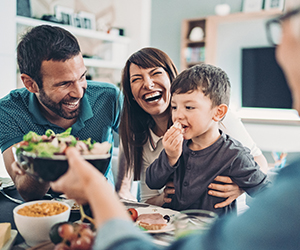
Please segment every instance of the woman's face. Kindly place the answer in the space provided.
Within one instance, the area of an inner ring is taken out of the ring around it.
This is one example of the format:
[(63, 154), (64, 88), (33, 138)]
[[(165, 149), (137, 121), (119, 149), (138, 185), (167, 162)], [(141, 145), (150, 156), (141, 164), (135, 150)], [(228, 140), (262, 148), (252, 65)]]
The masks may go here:
[(153, 116), (159, 115), (165, 112), (169, 106), (170, 100), (170, 79), (168, 73), (161, 67), (157, 67), (144, 69), (132, 63), (129, 70), (130, 72), (130, 84), (132, 93), (135, 100), (143, 110)]
[(283, 33), (281, 43), (277, 46), (276, 51), (276, 56), (277, 60), (284, 72), (292, 94), (293, 98), (293, 107), (297, 110), (300, 116), (300, 74), (299, 70), (300, 60), (300, 38), (295, 35), (293, 28), (291, 24), (292, 19), (288, 19), (282, 22), (282, 27)]

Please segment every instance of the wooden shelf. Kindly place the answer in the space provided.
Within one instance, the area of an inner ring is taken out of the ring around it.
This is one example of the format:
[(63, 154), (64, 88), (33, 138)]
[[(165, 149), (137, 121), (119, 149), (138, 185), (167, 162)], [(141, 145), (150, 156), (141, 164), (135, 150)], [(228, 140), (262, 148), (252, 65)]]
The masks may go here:
[[(186, 49), (189, 47), (191, 48), (196, 47), (205, 47), (205, 63), (215, 64), (216, 56), (216, 45), (218, 25), (221, 23), (230, 22), (236, 22), (259, 19), (268, 18), (278, 15), (283, 12), (279, 10), (269, 10), (267, 11), (263, 10), (258, 12), (242, 12), (234, 13), (224, 16), (210, 16), (197, 18), (187, 19), (183, 20), (182, 24), (181, 41), (181, 51), (180, 70), (183, 70), (197, 63), (190, 64), (187, 59)], [(191, 31), (195, 27), (201, 27), (204, 33), (204, 39), (200, 41), (193, 41), (189, 40), (189, 35)]]
[[(101, 41), (109, 43), (114, 43), (126, 45), (129, 45), (130, 41), (128, 37), (112, 35), (102, 32), (93, 30), (74, 27), (69, 25), (65, 25), (57, 23), (31, 18), (20, 16), (16, 16), (15, 19), (17, 25), (22, 26), (28, 27), (32, 27), (45, 24), (55, 26), (61, 27), (67, 30), (77, 37), (92, 39)], [(117, 62), (110, 60), (104, 60), (92, 58), (84, 58), (85, 66), (90, 67), (99, 68), (114, 69), (121, 70), (124, 66), (125, 62)]]
[(46, 21), (38, 19), (31, 18), (20, 16), (16, 16), (16, 22), (17, 24), (31, 27), (40, 25), (45, 24), (62, 27), (63, 28), (69, 31), (76, 36), (78, 36), (95, 39), (112, 42), (115, 42), (128, 44), (131, 40), (127, 37), (111, 35), (104, 32), (80, 28), (77, 28), (69, 25), (65, 25), (57, 23)]

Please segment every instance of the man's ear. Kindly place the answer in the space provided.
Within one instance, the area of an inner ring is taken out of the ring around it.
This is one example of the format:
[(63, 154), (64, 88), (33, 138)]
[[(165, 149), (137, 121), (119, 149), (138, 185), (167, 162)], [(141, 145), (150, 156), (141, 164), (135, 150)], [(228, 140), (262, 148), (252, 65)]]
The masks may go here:
[(39, 88), (37, 84), (31, 77), (26, 74), (22, 73), (24, 74), (21, 74), (21, 78), (24, 85), (27, 89), (29, 91), (33, 93), (37, 93), (39, 92)]
[(225, 104), (220, 104), (220, 105), (216, 107), (215, 113), (213, 119), (213, 120), (217, 122), (221, 121), (226, 114), (228, 110), (228, 106)]

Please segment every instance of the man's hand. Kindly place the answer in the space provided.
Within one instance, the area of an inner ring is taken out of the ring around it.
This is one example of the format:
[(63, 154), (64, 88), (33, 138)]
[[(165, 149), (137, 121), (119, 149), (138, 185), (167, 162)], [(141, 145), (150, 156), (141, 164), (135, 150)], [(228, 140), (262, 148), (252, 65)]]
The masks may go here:
[(239, 188), (239, 186), (232, 182), (231, 178), (226, 176), (217, 176), (214, 180), (219, 182), (223, 182), (225, 184), (220, 184), (212, 183), (207, 187), (213, 190), (208, 190), (208, 194), (217, 197), (228, 198), (223, 202), (215, 204), (214, 208), (221, 208), (226, 206), (230, 204), (236, 199), (244, 192), (243, 190)]
[(25, 172), (18, 163), (19, 162), (14, 161), (11, 165), (11, 169), (14, 173), (16, 175), (23, 175), (27, 174)]

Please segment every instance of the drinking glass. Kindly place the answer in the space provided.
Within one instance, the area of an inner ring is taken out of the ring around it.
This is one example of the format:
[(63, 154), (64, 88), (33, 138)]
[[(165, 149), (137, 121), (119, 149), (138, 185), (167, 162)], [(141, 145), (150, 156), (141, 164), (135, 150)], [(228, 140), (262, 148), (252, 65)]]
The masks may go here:
[(177, 239), (191, 234), (196, 233), (200, 234), (209, 229), (214, 222), (218, 217), (218, 216), (215, 212), (197, 209), (193, 210), (185, 210), (176, 215), (173, 222), (175, 227), (175, 236)]

